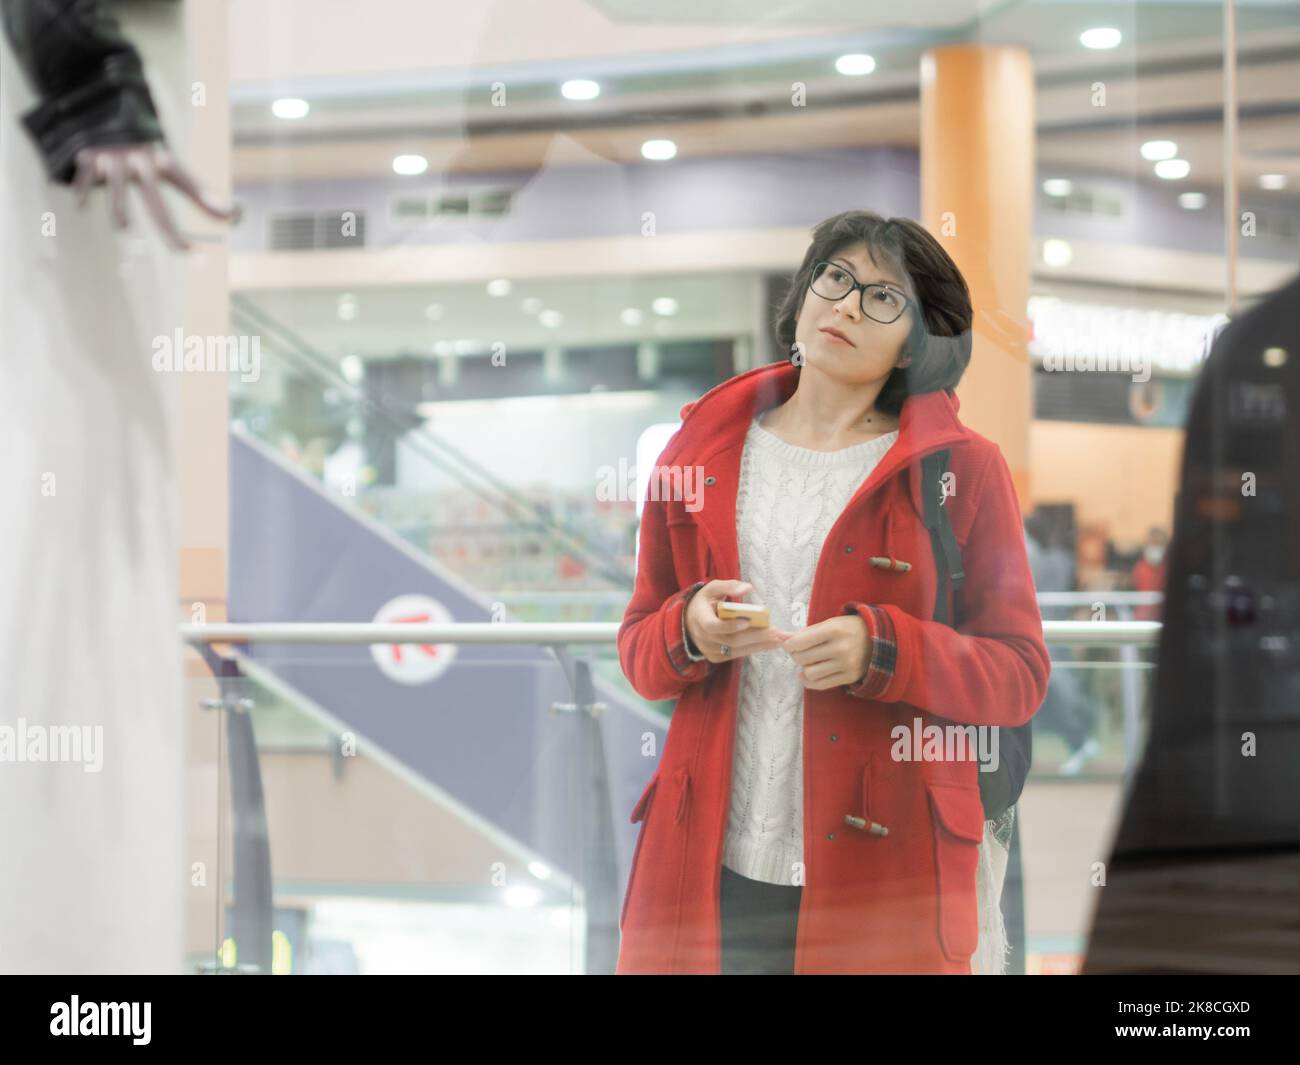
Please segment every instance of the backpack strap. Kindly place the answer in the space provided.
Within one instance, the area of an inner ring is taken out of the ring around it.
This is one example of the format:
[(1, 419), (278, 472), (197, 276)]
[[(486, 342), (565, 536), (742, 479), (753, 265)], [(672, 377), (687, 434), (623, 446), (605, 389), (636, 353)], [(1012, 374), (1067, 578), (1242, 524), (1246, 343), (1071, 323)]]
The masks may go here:
[(951, 584), (952, 591), (953, 613), (957, 613), (958, 597), (964, 578), (960, 551), (944, 504), (943, 481), (950, 455), (949, 449), (945, 449), (922, 457), (922, 491), (924, 503), (923, 521), (930, 533), (938, 574), (934, 620), (954, 626), (957, 619), (949, 617), (946, 585)]
[[(924, 501), (924, 522), (931, 535), (933, 553), (938, 574), (934, 620), (955, 627), (961, 612), (958, 593), (964, 578), (959, 547), (949, 521), (943, 496), (943, 478), (949, 458), (949, 451), (944, 450), (922, 458), (922, 489)], [(1022, 725), (1000, 730), (1001, 761), (996, 772), (978, 774), (981, 799), (987, 820), (1002, 820), (1019, 799), (1032, 761), (1032, 720)], [(949, 618), (945, 586), (951, 583), (954, 619)]]

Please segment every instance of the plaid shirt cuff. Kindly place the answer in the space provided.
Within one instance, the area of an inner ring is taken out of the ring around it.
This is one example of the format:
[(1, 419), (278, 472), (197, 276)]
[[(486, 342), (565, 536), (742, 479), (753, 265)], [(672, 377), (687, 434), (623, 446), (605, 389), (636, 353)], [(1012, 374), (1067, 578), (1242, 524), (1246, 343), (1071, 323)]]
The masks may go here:
[[(668, 652), (669, 661), (680, 675), (694, 679), (702, 679), (711, 665), (703, 655), (696, 656), (690, 644), (685, 625), (686, 608), (694, 594), (708, 582), (700, 581), (670, 597), (668, 604), (669, 631), (676, 637), (669, 641)], [(681, 616), (674, 621), (675, 613)]]
[(893, 623), (886, 611), (870, 604), (853, 602), (844, 604), (843, 610), (844, 614), (855, 614), (862, 618), (867, 627), (870, 652), (869, 663), (866, 673), (855, 684), (845, 686), (844, 690), (851, 695), (863, 698), (877, 698), (886, 690), (893, 679), (897, 661), (897, 639)]

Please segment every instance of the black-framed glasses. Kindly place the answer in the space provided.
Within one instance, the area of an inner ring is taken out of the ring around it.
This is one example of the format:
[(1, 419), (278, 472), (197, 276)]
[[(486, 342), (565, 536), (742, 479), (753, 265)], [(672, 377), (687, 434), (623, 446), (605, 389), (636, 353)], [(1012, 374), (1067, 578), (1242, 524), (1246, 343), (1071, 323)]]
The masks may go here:
[(858, 281), (849, 271), (835, 263), (819, 260), (814, 264), (810, 282), (811, 290), (820, 297), (836, 303), (853, 291), (858, 289), (860, 306), (864, 315), (882, 324), (890, 324), (898, 319), (912, 302), (908, 297), (896, 288), (882, 283), (866, 284)]

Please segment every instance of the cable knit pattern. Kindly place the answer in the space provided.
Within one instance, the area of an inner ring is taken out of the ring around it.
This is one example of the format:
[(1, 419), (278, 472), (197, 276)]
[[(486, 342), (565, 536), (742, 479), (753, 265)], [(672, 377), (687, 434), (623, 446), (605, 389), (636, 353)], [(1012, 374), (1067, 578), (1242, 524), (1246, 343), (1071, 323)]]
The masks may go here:
[[(736, 507), (737, 534), (742, 579), (754, 586), (745, 600), (768, 605), (773, 626), (793, 632), (805, 626), (817, 561), (826, 536), (846, 504), (896, 440), (898, 431), (830, 453), (789, 445), (754, 420), (748, 431), (743, 449)], [(723, 864), (744, 877), (788, 886), (794, 882), (795, 863), (803, 862), (803, 690), (797, 665), (780, 649), (738, 659), (741, 676), (730, 801)]]

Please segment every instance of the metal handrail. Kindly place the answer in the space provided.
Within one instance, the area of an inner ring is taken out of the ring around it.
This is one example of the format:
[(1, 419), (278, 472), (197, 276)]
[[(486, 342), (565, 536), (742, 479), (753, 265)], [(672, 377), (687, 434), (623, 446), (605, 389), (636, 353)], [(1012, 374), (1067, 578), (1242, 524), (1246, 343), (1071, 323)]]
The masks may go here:
[(1161, 605), (1164, 601), (1164, 593), (1156, 591), (1038, 591), (1037, 600), (1040, 606), (1090, 606), (1096, 602), (1111, 606)]
[[(563, 590), (557, 591), (524, 589), (508, 591), (497, 589), (492, 592), (491, 598), (501, 602), (555, 605), (625, 605), (628, 598), (627, 593), (618, 589), (590, 590)], [(1097, 602), (1112, 607), (1162, 605), (1165, 594), (1157, 591), (1039, 591), (1036, 596), (1039, 607), (1090, 607)]]
[[(183, 623), (179, 630), (185, 641), (198, 644), (233, 643), (356, 645), (446, 643), (471, 644), (522, 644), (545, 645), (616, 643), (620, 624), (612, 622), (586, 623), (460, 623), (430, 624), (330, 622), (280, 622), (234, 623)], [(1162, 623), (1154, 621), (1043, 621), (1044, 638), (1047, 643), (1098, 646), (1153, 646), (1157, 640)]]

